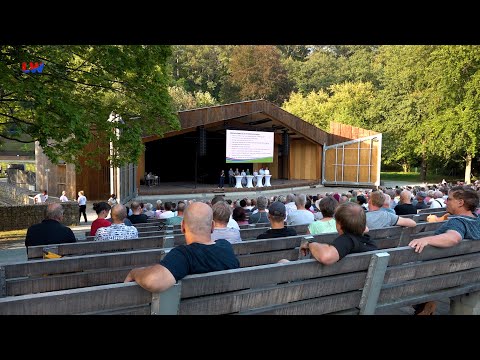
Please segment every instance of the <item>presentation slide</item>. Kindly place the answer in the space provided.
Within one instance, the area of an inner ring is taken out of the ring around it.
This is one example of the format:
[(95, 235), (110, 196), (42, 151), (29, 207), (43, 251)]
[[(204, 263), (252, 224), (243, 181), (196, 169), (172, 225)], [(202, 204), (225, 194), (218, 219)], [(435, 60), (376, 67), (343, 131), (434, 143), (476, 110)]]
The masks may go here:
[(226, 163), (273, 163), (274, 141), (274, 132), (245, 131), (241, 130), (227, 130), (226, 139)]

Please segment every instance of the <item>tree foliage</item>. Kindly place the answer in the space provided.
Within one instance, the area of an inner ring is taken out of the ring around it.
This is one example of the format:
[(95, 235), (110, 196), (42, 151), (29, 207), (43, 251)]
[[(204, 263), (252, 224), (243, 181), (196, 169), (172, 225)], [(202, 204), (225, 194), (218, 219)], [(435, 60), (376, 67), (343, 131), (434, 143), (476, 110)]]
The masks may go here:
[(172, 86), (174, 87), (169, 87), (168, 92), (172, 99), (174, 108), (178, 111), (180, 111), (203, 107), (218, 105), (218, 102), (208, 92), (204, 92), (198, 91), (193, 94), (186, 91), (183, 87), (177, 86)]
[[(88, 157), (84, 152), (84, 146), (91, 142), (104, 144), (111, 140), (115, 149), (115, 157), (111, 159), (114, 166), (137, 161), (143, 147), (141, 136), (146, 133), (159, 135), (181, 126), (175, 114), (166, 88), (171, 78), (167, 71), (167, 62), (171, 53), (170, 46), (90, 46), (86, 45), (64, 46), (4, 46), (0, 47), (0, 137), (19, 139), (16, 134), (26, 134), (34, 141), (38, 141), (46, 154), (54, 163), (61, 159), (78, 165), (79, 154)], [(43, 73), (22, 73), (22, 62), (44, 62)], [(116, 116), (116, 121), (107, 121), (112, 111)], [(116, 127), (120, 130), (121, 137), (114, 136)]]
[(171, 63), (173, 67), (173, 76), (178, 85), (183, 86), (188, 92), (193, 93), (197, 92), (210, 93), (214, 98), (218, 99), (222, 87), (228, 75), (228, 69), (231, 53), (234, 47), (231, 45), (178, 45), (173, 47), (173, 55), (171, 59)]
[(234, 48), (230, 62), (230, 81), (234, 87), (238, 88), (240, 99), (244, 100), (264, 98), (280, 105), (288, 96), (291, 89), (291, 85), (288, 79), (287, 72), (281, 61), (280, 52), (275, 46), (257, 46), (249, 45), (247, 46), (238, 46)]

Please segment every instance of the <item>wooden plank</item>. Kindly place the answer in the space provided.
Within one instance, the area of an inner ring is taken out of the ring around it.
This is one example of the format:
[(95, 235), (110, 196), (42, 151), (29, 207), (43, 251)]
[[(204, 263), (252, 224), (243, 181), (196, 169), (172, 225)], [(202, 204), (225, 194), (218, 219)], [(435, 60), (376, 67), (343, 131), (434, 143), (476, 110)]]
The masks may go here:
[(375, 313), (375, 309), (387, 266), (389, 258), (389, 254), (384, 252), (382, 253), (377, 253), (372, 256), (362, 294), (360, 305), (360, 315), (372, 315)]
[[(145, 238), (122, 240), (101, 241), (95, 242), (80, 242), (68, 244), (59, 244), (56, 253), (62, 256), (75, 256), (91, 254), (96, 254), (121, 251), (129, 251), (137, 249), (144, 249), (149, 248), (151, 249), (169, 247), (165, 245), (166, 237), (154, 237), (150, 238)], [(44, 246), (34, 246), (28, 247), (27, 254), (29, 259), (42, 258), (43, 256), (43, 250)]]
[(150, 315), (150, 310), (151, 306), (149, 304), (147, 305), (133, 306), (120, 308), (113, 310), (106, 310), (98, 311), (83, 313), (80, 315)]
[(8, 279), (20, 277), (24, 277), (43, 276), (49, 274), (53, 274), (68, 273), (105, 268), (132, 266), (137, 264), (154, 263), (159, 261), (165, 255), (165, 250), (161, 249), (144, 250), (110, 254), (102, 254), (88, 255), (68, 258), (64, 258), (45, 260), (36, 260), (20, 263), (9, 264), (5, 265), (6, 277)]
[(256, 309), (243, 312), (242, 315), (320, 315), (354, 308), (359, 306), (361, 295), (361, 291), (352, 291), (352, 292), (312, 299), (297, 302), (284, 305), (279, 305), (264, 309)]
[(158, 307), (152, 302), (151, 315), (177, 315), (179, 311), (179, 307), (181, 294), (181, 288), (183, 282), (179, 281), (171, 287), (162, 293), (152, 294), (152, 301), (158, 294)]
[(2, 298), (0, 300), (0, 315), (56, 315), (79, 314), (103, 310), (108, 310), (150, 304), (151, 300), (151, 293), (145, 290), (135, 283), (121, 284), (116, 284), (99, 286), (37, 294)]
[(385, 274), (384, 283), (386, 285), (417, 279), (439, 275), (453, 272), (462, 271), (478, 267), (480, 267), (480, 257), (478, 253), (462, 255), (441, 259), (432, 260), (416, 263), (412, 263), (390, 267)]
[(407, 246), (389, 249), (388, 253), (392, 256), (388, 264), (391, 266), (403, 264), (410, 262), (416, 262), (449, 257), (464, 254), (474, 253), (480, 251), (480, 241), (470, 240), (462, 240), (458, 245), (448, 248), (439, 248), (428, 246), (420, 253), (415, 253), (414, 249)]
[(251, 309), (265, 307), (319, 297), (356, 290), (362, 287), (366, 276), (366, 271), (361, 272), (327, 277), (289, 283), (266, 287), (240, 291), (231, 293), (188, 299), (181, 302), (179, 314), (185, 315), (206, 314), (213, 315), (235, 313)]
[(478, 291), (480, 290), (480, 283), (472, 284), (439, 290), (412, 297), (399, 299), (395, 301), (381, 304), (377, 305), (377, 313), (380, 311), (384, 311), (402, 307), (408, 306), (425, 302), (430, 301), (440, 301), (444, 299), (456, 296)]
[(473, 269), (425, 278), (387, 285), (380, 291), (379, 304), (401, 300), (399, 299), (420, 295), (438, 290), (471, 284), (480, 283), (480, 269), (478, 268)]
[(237, 269), (214, 272), (205, 274), (189, 275), (182, 280), (182, 299), (185, 298), (258, 287), (267, 285), (331, 275), (348, 272), (363, 271), (367, 269), (373, 252), (364, 252), (366, 253), (352, 254), (348, 255), (340, 261), (332, 265), (326, 266), (315, 260), (301, 260), (288, 263), (264, 265)]
[(277, 263), (280, 259), (286, 259), (292, 261), (297, 260), (298, 256), (298, 249), (288, 249), (286, 250), (276, 251), (270, 252), (241, 255), (237, 256), (240, 263), (241, 268)]
[[(110, 269), (102, 269), (86, 272), (49, 276), (38, 278), (23, 278), (7, 281), (7, 296), (14, 296), (38, 293), (63, 290), (94, 286), (118, 283), (123, 282), (128, 273), (134, 266)], [(138, 264), (138, 266), (144, 266), (151, 265), (151, 263), (146, 263), (142, 264)]]

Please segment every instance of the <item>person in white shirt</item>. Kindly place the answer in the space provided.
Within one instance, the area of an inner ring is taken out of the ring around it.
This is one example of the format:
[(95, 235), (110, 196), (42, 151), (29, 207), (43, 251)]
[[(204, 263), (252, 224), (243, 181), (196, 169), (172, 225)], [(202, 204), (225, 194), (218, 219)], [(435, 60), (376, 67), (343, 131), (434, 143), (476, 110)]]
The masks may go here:
[(68, 202), (68, 198), (66, 196), (66, 191), (62, 191), (62, 196), (61, 194), (60, 201), (63, 202)]
[(34, 201), (35, 204), (40, 203), (45, 203), (48, 199), (47, 190), (44, 190), (43, 193), (40, 193), (36, 195), (35, 194)]
[(87, 222), (86, 207), (87, 198), (84, 195), (84, 191), (82, 190), (78, 192), (78, 197), (77, 201), (79, 205), (79, 222), (81, 218), (81, 215), (83, 214), (85, 222)]
[(97, 230), (95, 236), (94, 241), (116, 240), (127, 239), (133, 239), (138, 238), (138, 231), (136, 227), (132, 226), (125, 226), (124, 221), (127, 216), (126, 207), (121, 204), (115, 204), (111, 209), (112, 226), (106, 227), (102, 227)]
[(262, 168), (260, 168), (259, 171), (259, 175), (265, 175), (265, 170)]
[(270, 172), (267, 166), (264, 171), (265, 176), (266, 175), (270, 175)]

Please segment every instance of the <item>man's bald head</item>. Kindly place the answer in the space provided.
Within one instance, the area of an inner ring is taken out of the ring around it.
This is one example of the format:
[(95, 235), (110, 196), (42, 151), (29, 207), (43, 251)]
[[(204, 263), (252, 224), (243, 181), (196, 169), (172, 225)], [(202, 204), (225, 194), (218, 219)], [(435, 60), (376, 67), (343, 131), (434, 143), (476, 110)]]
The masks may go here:
[(111, 212), (112, 222), (115, 223), (123, 223), (124, 220), (127, 216), (127, 214), (125, 206), (121, 204), (116, 204), (111, 208)]
[(183, 220), (183, 225), (187, 233), (191, 233), (197, 235), (206, 235), (210, 236), (212, 232), (213, 216), (213, 212), (211, 207), (204, 203), (196, 202), (189, 205), (186, 209), (184, 213)]

